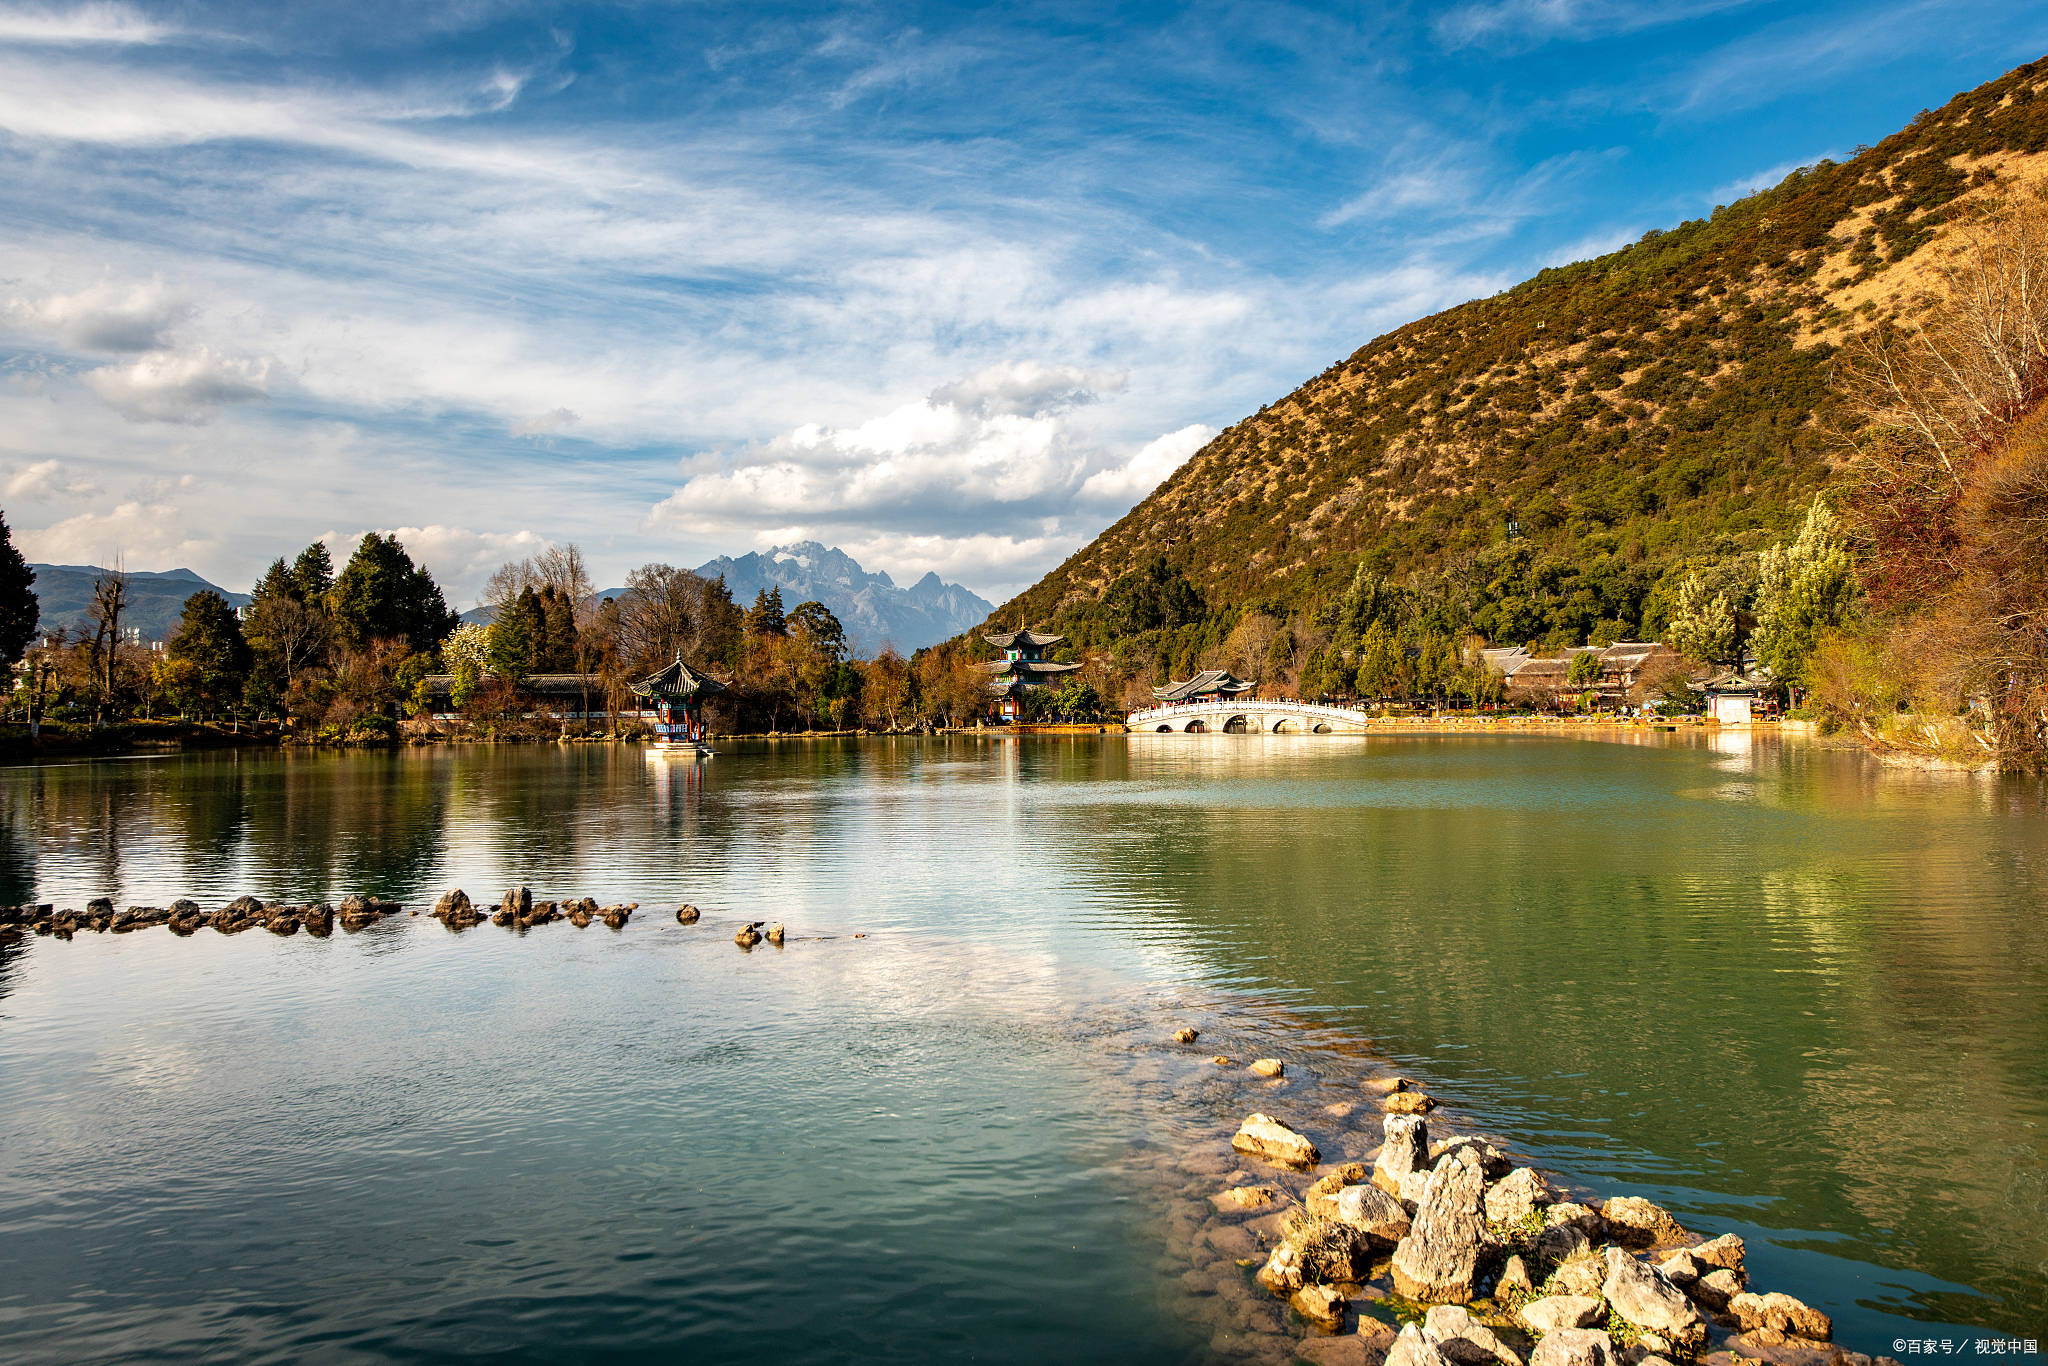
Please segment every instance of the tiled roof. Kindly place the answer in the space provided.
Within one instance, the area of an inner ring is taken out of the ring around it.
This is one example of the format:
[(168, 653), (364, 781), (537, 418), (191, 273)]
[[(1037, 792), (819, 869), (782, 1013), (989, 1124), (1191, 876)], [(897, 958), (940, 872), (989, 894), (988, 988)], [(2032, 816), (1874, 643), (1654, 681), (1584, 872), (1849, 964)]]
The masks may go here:
[(709, 677), (698, 673), (678, 658), (668, 666), (636, 685), (633, 690), (638, 695), (680, 698), (685, 699), (725, 692), (726, 686)]
[(1216, 694), (1233, 696), (1252, 690), (1257, 683), (1238, 680), (1226, 670), (1207, 670), (1184, 682), (1171, 683), (1165, 688), (1153, 688), (1155, 698), (1163, 702), (1183, 701), (1196, 697)]
[(1065, 639), (1064, 635), (1040, 633), (1028, 630), (1020, 630), (1014, 632), (994, 634), (984, 633), (984, 639), (990, 644), (999, 649), (1008, 648), (1015, 642), (1040, 648), (1058, 643)]

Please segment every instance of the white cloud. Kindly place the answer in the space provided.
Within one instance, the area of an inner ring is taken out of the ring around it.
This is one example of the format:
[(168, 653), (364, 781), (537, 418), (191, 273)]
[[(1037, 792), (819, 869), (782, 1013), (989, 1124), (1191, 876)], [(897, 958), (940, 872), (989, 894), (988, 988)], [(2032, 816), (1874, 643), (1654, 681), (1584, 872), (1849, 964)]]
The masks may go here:
[(550, 542), (532, 531), (485, 532), (436, 524), (422, 527), (408, 526), (372, 528), (350, 533), (330, 530), (315, 538), (327, 546), (338, 573), (347, 562), (369, 530), (396, 537), (414, 561), (429, 568), (450, 606), (465, 611), (492, 571), (508, 561), (525, 558), (547, 548)]
[(66, 469), (65, 463), (55, 459), (46, 459), (15, 469), (4, 486), (5, 495), (11, 503), (26, 500), (41, 500), (60, 496), (81, 497), (97, 493), (97, 487), (89, 480), (79, 478)]
[(1094, 473), (1082, 485), (1081, 498), (1123, 509), (1141, 500), (1186, 462), (1193, 454), (1217, 435), (1217, 429), (1204, 424), (1192, 424), (1161, 436), (1146, 444), (1123, 465)]
[(162, 42), (176, 31), (146, 17), (130, 5), (110, 3), (89, 3), (63, 8), (48, 6), (7, 6), (0, 9), (0, 44), (42, 45), (149, 44)]
[(202, 345), (183, 351), (155, 351), (126, 363), (103, 366), (89, 372), (84, 380), (93, 391), (130, 420), (187, 423), (206, 422), (221, 406), (267, 398), (268, 362), (226, 359)]
[(948, 406), (979, 415), (1010, 414), (1042, 414), (1089, 403), (1123, 388), (1127, 377), (1121, 373), (1093, 372), (1074, 367), (1050, 367), (1031, 361), (991, 366), (970, 377), (941, 387), (931, 394), (931, 403)]
[(134, 568), (157, 564), (165, 568), (183, 567), (208, 555), (218, 545), (217, 539), (188, 533), (189, 520), (176, 502), (129, 500), (104, 511), (83, 512), (40, 529), (18, 532), (16, 538), (26, 559), (45, 563), (106, 564), (122, 562)]
[(1534, 45), (1553, 38), (1580, 40), (1597, 39), (1690, 20), (1751, 4), (1756, 0), (1488, 0), (1451, 9), (1435, 22), (1438, 39), (1451, 49), (1469, 45), (1508, 46)]
[(168, 329), (192, 312), (189, 305), (170, 296), (159, 279), (118, 285), (104, 280), (73, 293), (48, 295), (37, 299), (14, 298), (6, 305), (5, 316), (20, 329), (59, 340), (69, 346), (91, 350), (123, 352), (146, 351), (166, 346)]

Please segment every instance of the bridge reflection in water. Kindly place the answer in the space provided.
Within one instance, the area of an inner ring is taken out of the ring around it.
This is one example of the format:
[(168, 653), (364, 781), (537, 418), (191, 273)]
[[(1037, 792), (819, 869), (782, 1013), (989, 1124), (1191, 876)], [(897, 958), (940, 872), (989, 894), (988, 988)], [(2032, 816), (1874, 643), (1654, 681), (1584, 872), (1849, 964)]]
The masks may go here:
[(1127, 718), (1128, 728), (1135, 733), (1359, 734), (1370, 728), (1367, 713), (1351, 708), (1282, 699), (1264, 700), (1242, 698), (1196, 701), (1161, 705), (1134, 711)]

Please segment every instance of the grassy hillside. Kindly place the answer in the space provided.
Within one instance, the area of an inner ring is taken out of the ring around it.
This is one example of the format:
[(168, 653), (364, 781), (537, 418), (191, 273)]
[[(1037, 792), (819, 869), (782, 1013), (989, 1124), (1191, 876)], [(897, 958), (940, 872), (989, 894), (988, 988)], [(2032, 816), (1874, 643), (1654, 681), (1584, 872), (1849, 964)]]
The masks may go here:
[(1792, 529), (1813, 493), (1828, 483), (1839, 442), (1831, 370), (1846, 337), (1913, 305), (1917, 282), (1958, 199), (2006, 178), (2032, 178), (2048, 167), (2048, 58), (1959, 97), (1849, 161), (1802, 168), (1777, 186), (1600, 258), (1544, 272), (1513, 289), (1424, 318), (1383, 336), (1217, 437), (1129, 514), (991, 619), (1052, 624), (1085, 648), (1111, 645), (1134, 672), (1178, 671), (1216, 657), (1221, 641), (1248, 611), (1311, 627), (1364, 563), (1498, 641), (1573, 640), (1659, 630), (1684, 567), (1723, 560)]

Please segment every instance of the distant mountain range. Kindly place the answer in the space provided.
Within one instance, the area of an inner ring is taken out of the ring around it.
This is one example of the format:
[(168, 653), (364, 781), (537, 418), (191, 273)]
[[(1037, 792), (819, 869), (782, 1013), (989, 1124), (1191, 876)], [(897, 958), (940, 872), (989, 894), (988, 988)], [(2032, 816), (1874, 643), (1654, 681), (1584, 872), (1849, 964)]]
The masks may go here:
[[(249, 595), (221, 589), (187, 568), (164, 571), (126, 571), (127, 589), (122, 625), (139, 629), (144, 640), (165, 639), (178, 623), (185, 601), (195, 593), (210, 590), (218, 593), (236, 608), (248, 604)], [(90, 612), (95, 583), (109, 571), (95, 566), (31, 564), (43, 632), (63, 627), (91, 628)]]
[[(888, 644), (903, 654), (948, 639), (988, 618), (994, 605), (961, 585), (946, 583), (930, 571), (908, 589), (898, 587), (886, 572), (869, 573), (846, 552), (808, 541), (736, 557), (722, 556), (697, 567), (693, 572), (706, 579), (723, 578), (734, 601), (743, 609), (750, 607), (758, 594), (772, 588), (780, 589), (786, 610), (813, 599), (824, 604), (845, 627), (850, 651), (857, 657), (869, 657)], [(480, 605), (460, 614), (462, 622), (488, 624), (496, 614), (490, 605)], [(599, 590), (598, 598), (622, 598), (627, 591), (622, 587)]]
[(722, 576), (735, 602), (745, 609), (760, 592), (779, 587), (786, 610), (811, 599), (823, 603), (844, 625), (852, 653), (866, 658), (888, 644), (904, 654), (947, 639), (988, 618), (994, 605), (961, 585), (946, 583), (930, 571), (908, 589), (898, 587), (886, 572), (869, 573), (847, 553), (809, 540), (737, 557), (718, 557), (693, 571), (708, 579)]

